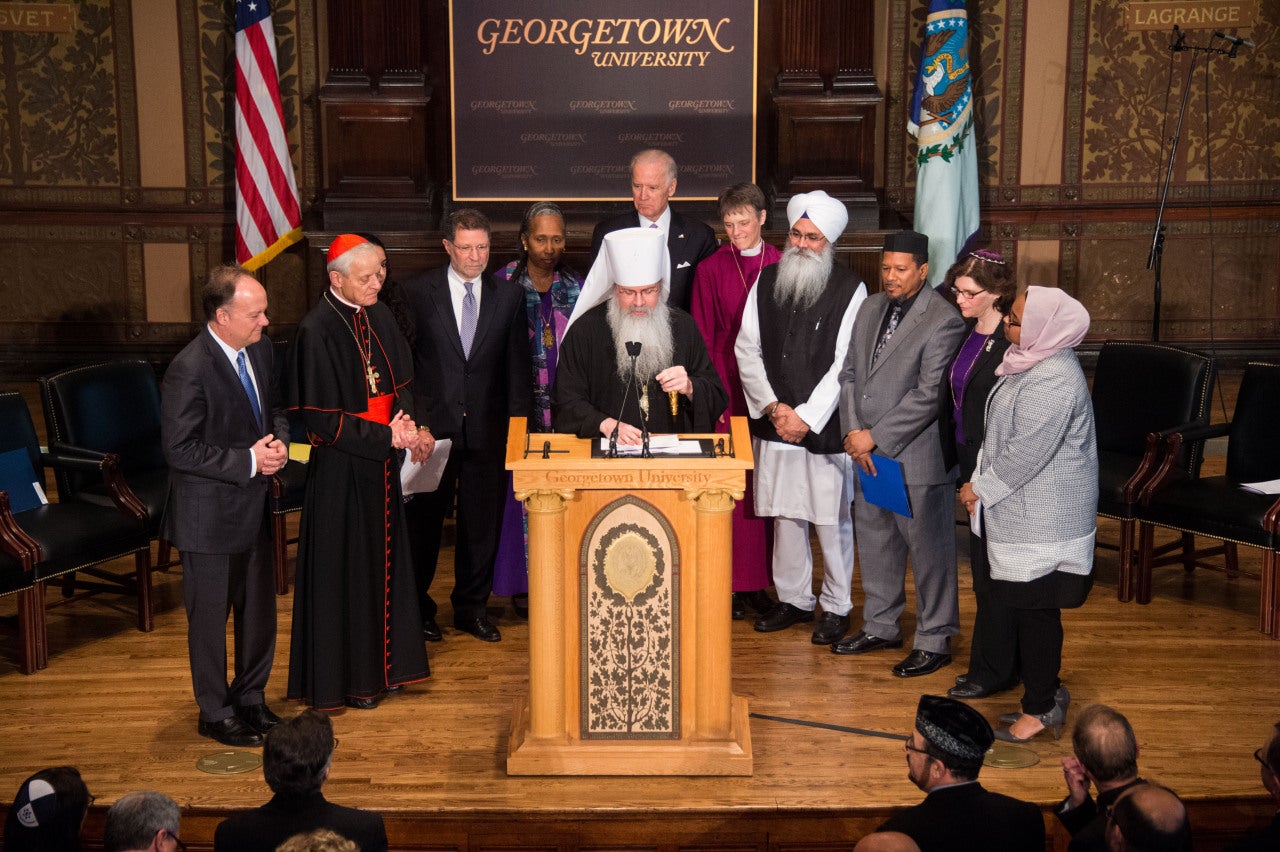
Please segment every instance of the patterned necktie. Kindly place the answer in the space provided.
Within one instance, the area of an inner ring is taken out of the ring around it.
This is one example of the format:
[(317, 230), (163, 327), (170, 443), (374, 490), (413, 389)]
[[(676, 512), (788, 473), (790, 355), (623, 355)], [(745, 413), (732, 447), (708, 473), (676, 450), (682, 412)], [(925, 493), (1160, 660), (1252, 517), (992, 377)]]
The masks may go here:
[(461, 322), (461, 339), (464, 355), (469, 358), (477, 323), (477, 306), (473, 290), (475, 282), (467, 281), (463, 283), (467, 291), (463, 300)]
[(262, 416), (258, 396), (248, 373), (245, 353), (242, 349), (237, 356), (238, 373), (240, 381), (247, 395), (255, 417), (261, 428), (262, 422)]
[(903, 309), (900, 304), (893, 304), (888, 323), (877, 344), (873, 355), (872, 364), (876, 362), (895, 331), (898, 325), (902, 315)]

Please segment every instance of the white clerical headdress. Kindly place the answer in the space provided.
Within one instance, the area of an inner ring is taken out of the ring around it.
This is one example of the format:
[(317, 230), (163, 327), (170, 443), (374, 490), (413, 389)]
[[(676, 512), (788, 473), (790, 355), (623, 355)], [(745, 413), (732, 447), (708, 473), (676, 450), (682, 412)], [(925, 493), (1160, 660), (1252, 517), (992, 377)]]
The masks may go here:
[(670, 287), (670, 260), (665, 233), (658, 229), (634, 227), (611, 232), (605, 235), (601, 249), (584, 282), (566, 329), (588, 311), (610, 297), (615, 285), (630, 288), (642, 288), (661, 283), (663, 302), (668, 298)]

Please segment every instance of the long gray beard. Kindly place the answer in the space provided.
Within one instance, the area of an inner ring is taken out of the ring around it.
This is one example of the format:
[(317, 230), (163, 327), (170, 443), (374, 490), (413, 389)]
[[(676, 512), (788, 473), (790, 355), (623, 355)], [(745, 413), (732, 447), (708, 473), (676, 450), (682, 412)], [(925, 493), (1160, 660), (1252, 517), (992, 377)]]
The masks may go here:
[(634, 316), (630, 311), (624, 311), (615, 297), (608, 301), (607, 318), (615, 344), (616, 367), (619, 378), (625, 382), (629, 380), (631, 373), (631, 359), (626, 350), (626, 341), (639, 342), (642, 347), (636, 362), (637, 375), (642, 383), (646, 382), (659, 372), (672, 366), (674, 347), (668, 307), (664, 302), (649, 310), (648, 316)]
[(834, 252), (830, 244), (817, 253), (799, 246), (788, 247), (779, 262), (774, 294), (775, 301), (781, 307), (794, 306), (803, 310), (812, 306), (823, 292), (829, 279), (833, 264)]

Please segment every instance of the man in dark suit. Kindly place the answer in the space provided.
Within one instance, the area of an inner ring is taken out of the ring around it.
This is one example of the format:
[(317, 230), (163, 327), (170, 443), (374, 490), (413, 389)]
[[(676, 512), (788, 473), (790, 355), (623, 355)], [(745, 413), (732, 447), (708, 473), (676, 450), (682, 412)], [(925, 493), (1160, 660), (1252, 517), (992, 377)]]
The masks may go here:
[(900, 462), (913, 516), (906, 517), (867, 502), (860, 479), (856, 489), (854, 522), (865, 599), (863, 625), (858, 634), (830, 646), (836, 654), (859, 654), (903, 645), (899, 621), (905, 605), (905, 572), (910, 557), (918, 602), (913, 652), (892, 668), (899, 678), (926, 675), (951, 662), (950, 639), (959, 629), (954, 522), (954, 469), (945, 465), (938, 433), (938, 402), (946, 369), (965, 335), (965, 325), (958, 311), (925, 283), (928, 272), (928, 237), (912, 231), (890, 233), (885, 240), (881, 271), (883, 291), (867, 298), (858, 312), (840, 381), (840, 418), (845, 450), (866, 475), (876, 475), (872, 452)]
[[(264, 733), (281, 720), (266, 706), (264, 692), (272, 666), (276, 634), (276, 604), (267, 512), (270, 477), (287, 462), (288, 424), (273, 389), (273, 344), (261, 334), (268, 324), (266, 290), (241, 266), (220, 266), (211, 271), (201, 294), (207, 327), (173, 359), (162, 382), (162, 447), (171, 472), (171, 490), (164, 520), (165, 534), (184, 555), (183, 591), (189, 626), (188, 640), (193, 686), (199, 710), (198, 732), (230, 747), (260, 745)], [(235, 678), (227, 684), (226, 621), (230, 611), (235, 612)]]
[(682, 215), (671, 208), (668, 201), (676, 193), (678, 169), (674, 159), (666, 152), (656, 149), (647, 149), (636, 154), (631, 161), (631, 190), (635, 210), (598, 223), (593, 232), (591, 248), (591, 258), (593, 265), (600, 250), (605, 234), (625, 228), (657, 228), (666, 233), (671, 275), (668, 305), (690, 311), (694, 273), (699, 262), (714, 253), (718, 244), (713, 230), (702, 221)]
[(927, 794), (925, 800), (891, 818), (878, 830), (900, 832), (911, 837), (923, 852), (946, 850), (953, 852), (1000, 850), (1007, 852), (1044, 852), (1046, 831), (1038, 806), (986, 790), (977, 781), (985, 754), (994, 740), (994, 732), (981, 714), (961, 702), (940, 696), (923, 695), (919, 701), (915, 727), (905, 743), (908, 778)]
[(263, 774), (274, 795), (270, 801), (260, 807), (232, 815), (215, 828), (214, 852), (273, 852), (281, 843), (297, 834), (324, 827), (356, 843), (363, 852), (386, 852), (388, 845), (384, 822), (379, 814), (329, 803), (324, 796), (321, 788), (329, 776), (333, 751), (337, 743), (330, 720), (324, 713), (309, 708), (297, 716), (280, 723), (267, 736), (263, 754)]
[(502, 634), (486, 615), (505, 497), (505, 450), (510, 416), (528, 416), (531, 374), (524, 290), (514, 282), (500, 281), (487, 271), (491, 224), (478, 210), (461, 209), (448, 216), (443, 243), (451, 263), (404, 282), (404, 291), (416, 324), (414, 387), (417, 422), (438, 440), (451, 439), (452, 447), (437, 491), (418, 495), (406, 505), (425, 638), (433, 642), (443, 638), (436, 622), (437, 605), (429, 593), (436, 570), (443, 521), (457, 494), (453, 603), (454, 627), (484, 641), (499, 642)]

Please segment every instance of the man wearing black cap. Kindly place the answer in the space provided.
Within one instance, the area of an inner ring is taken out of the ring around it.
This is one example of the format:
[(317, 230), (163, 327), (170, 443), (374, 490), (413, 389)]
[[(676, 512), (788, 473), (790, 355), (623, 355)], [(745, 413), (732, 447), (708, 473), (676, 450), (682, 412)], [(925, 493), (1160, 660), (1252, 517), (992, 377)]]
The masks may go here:
[(830, 647), (837, 654), (859, 654), (903, 645), (899, 622), (905, 603), (905, 575), (908, 556), (912, 565), (917, 599), (916, 629), (912, 653), (892, 668), (895, 676), (911, 677), (929, 674), (950, 663), (950, 638), (959, 631), (954, 523), (954, 472), (944, 462), (938, 430), (939, 396), (946, 370), (966, 331), (959, 312), (925, 284), (928, 273), (928, 237), (906, 230), (886, 236), (881, 269), (883, 292), (868, 297), (859, 311), (841, 374), (840, 415), (844, 449), (868, 477), (877, 473), (872, 453), (901, 462), (911, 511), (909, 518), (867, 502), (860, 480), (856, 489), (854, 522), (865, 602), (862, 630)]
[(994, 740), (994, 732), (981, 714), (961, 702), (940, 696), (923, 695), (919, 701), (915, 727), (905, 743), (909, 779), (928, 794), (923, 802), (904, 811), (884, 823), (879, 830), (900, 832), (911, 837), (923, 852), (931, 850), (990, 850), (1040, 852), (1045, 848), (1044, 821), (1036, 805), (986, 790), (976, 781), (986, 753)]

